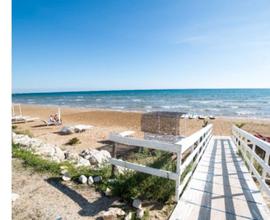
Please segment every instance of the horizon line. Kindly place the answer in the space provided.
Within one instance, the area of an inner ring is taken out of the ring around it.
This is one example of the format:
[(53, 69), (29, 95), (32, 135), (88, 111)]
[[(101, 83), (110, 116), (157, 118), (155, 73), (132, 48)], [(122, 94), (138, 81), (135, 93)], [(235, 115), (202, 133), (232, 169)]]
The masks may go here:
[(231, 89), (234, 90), (238, 90), (251, 89), (249, 90), (262, 89), (260, 90), (270, 89), (270, 88), (254, 88), (256, 87), (249, 88), (251, 87), (235, 88), (226, 87), (222, 88), (167, 88), (161, 89), (163, 88), (155, 89), (117, 89), (99, 90), (72, 90), (54, 91), (43, 91), (39, 92), (35, 91), (31, 92), (17, 92), (13, 93), (12, 91), (12, 95), (16, 95), (33, 94), (38, 94), (57, 93), (63, 93), (86, 92), (111, 92), (136, 91), (151, 91), (172, 90), (223, 90), (221, 89), (227, 90)]

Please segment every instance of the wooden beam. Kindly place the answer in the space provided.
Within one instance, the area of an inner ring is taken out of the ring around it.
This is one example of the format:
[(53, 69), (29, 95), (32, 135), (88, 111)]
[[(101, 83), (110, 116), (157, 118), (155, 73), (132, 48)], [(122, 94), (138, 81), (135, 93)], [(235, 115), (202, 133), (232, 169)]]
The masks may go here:
[(154, 168), (148, 167), (147, 166), (138, 164), (125, 161), (113, 158), (111, 158), (110, 161), (110, 163), (114, 165), (123, 167), (129, 169), (130, 169), (141, 172), (157, 176), (173, 180), (176, 180), (178, 177), (179, 176), (175, 173), (170, 171), (162, 170)]

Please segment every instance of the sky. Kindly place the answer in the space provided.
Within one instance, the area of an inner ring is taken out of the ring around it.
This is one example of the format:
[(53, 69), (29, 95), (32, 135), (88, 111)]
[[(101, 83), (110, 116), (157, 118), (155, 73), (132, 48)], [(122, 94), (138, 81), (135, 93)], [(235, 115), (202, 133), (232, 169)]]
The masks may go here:
[(77, 91), (82, 90), (111, 90), (134, 89), (207, 88), (270, 88), (270, 0), (203, 0), (92, 0), (13, 0), (12, 22), (13, 56), (13, 92)]

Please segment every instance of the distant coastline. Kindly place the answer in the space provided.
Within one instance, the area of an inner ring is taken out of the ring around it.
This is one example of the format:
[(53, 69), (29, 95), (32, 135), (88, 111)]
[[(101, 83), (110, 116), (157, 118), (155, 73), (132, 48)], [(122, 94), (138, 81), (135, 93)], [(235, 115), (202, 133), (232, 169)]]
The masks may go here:
[(31, 104), (35, 105), (54, 106), (59, 106), (75, 108), (92, 109), (100, 109), (116, 111), (141, 112), (160, 111), (177, 111), (201, 115), (212, 115), (225, 117), (244, 118), (255, 118), (270, 119), (270, 89), (181, 89), (182, 90), (134, 90), (100, 91), (60, 92), (38, 93), (16, 94), (12, 95), (13, 103)]

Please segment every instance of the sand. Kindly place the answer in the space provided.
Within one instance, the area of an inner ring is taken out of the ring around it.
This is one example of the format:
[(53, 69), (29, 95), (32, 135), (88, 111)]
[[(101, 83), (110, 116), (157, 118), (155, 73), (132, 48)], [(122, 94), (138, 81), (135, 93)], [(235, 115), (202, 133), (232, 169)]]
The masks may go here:
[[(61, 112), (63, 121), (63, 125), (59, 126), (44, 126), (44, 123), (40, 120), (47, 120), (49, 115), (57, 112), (57, 108), (51, 106), (29, 105), (22, 105), (22, 109), (23, 115), (37, 117), (41, 119), (33, 122), (22, 124), (17, 124), (17, 130), (26, 131), (30, 132), (33, 136), (45, 141), (45, 142), (59, 145), (64, 149), (79, 152), (84, 149), (91, 148), (99, 148), (103, 147), (103, 144), (98, 142), (106, 139), (111, 132), (120, 132), (128, 130), (133, 130), (137, 136), (142, 136), (141, 126), (142, 112), (128, 112), (104, 110), (75, 108), (61, 108)], [(230, 135), (232, 125), (236, 123), (244, 123), (243, 129), (253, 134), (258, 133), (266, 136), (270, 136), (270, 119), (227, 118), (229, 117), (219, 117), (213, 120), (208, 121), (214, 125), (214, 129), (213, 131), (214, 135)], [(201, 128), (203, 124), (203, 121), (198, 119), (180, 119), (180, 134), (184, 136), (190, 135)], [(61, 135), (57, 132), (64, 126), (76, 125), (77, 124), (82, 124), (95, 126), (93, 128), (83, 133), (67, 135)], [(80, 139), (81, 143), (75, 146), (66, 146), (65, 143), (73, 137), (76, 137)]]

